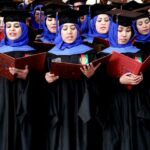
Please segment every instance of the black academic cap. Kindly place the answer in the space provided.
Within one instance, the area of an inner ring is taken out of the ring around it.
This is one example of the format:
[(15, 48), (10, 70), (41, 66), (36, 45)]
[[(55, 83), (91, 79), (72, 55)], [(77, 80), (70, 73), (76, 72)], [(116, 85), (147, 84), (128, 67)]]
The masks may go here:
[(43, 8), (44, 11), (46, 16), (52, 17), (56, 17), (56, 13), (58, 13), (63, 10), (68, 8), (69, 6), (62, 2), (58, 4), (59, 3), (53, 3), (55, 2), (52, 3), (50, 2), (46, 4)]
[(84, 5), (86, 2), (86, 0), (70, 0), (70, 4), (73, 4), (77, 2), (82, 2)]
[(150, 3), (146, 3), (144, 4), (145, 3), (141, 4), (139, 8), (132, 10), (135, 12), (140, 12), (144, 13), (144, 16), (139, 17), (141, 18), (146, 17), (149, 17), (149, 14), (148, 9), (150, 9)]
[(107, 11), (111, 10), (113, 7), (112, 5), (105, 5), (99, 4), (95, 4), (90, 7), (91, 14), (91, 18), (92, 18), (100, 14), (107, 14)]
[(138, 11), (138, 13), (142, 13), (142, 14), (136, 17), (135, 20), (143, 18), (149, 18), (149, 14), (148, 10), (140, 10), (142, 11)]
[(124, 1), (118, 0), (111, 0), (112, 4), (114, 7), (115, 8), (120, 8), (125, 4)]
[(83, 5), (79, 6), (79, 16), (81, 16), (86, 15), (90, 13), (90, 9), (91, 5)]
[(64, 10), (59, 13), (58, 12), (59, 25), (61, 25), (65, 23), (77, 23), (78, 21), (79, 14), (78, 11), (74, 10), (69, 8), (69, 9)]
[(130, 26), (131, 25), (133, 20), (134, 20), (138, 17), (144, 14), (142, 13), (129, 11), (127, 10), (116, 9), (106, 12), (111, 15), (113, 19), (113, 21), (119, 24), (120, 25), (126, 26)]
[(6, 1), (0, 1), (0, 10), (7, 7), (11, 7), (10, 6), (16, 9), (17, 9), (17, 8), (20, 3), (21, 2), (14, 1), (10, 1), (4, 0)]
[[(150, 9), (150, 2), (149, 4), (137, 3), (136, 1), (132, 1), (130, 2), (129, 2), (123, 5), (122, 8), (123, 9), (128, 10), (135, 11), (139, 9), (139, 10), (143, 10), (141, 9), (147, 6), (149, 6)], [(148, 8), (147, 7), (147, 9), (148, 9)]]
[(4, 18), (4, 22), (13, 21), (18, 21), (25, 22), (27, 17), (29, 17), (29, 12), (26, 10), (18, 10), (11, 8), (5, 8), (0, 11), (1, 16), (5, 17)]

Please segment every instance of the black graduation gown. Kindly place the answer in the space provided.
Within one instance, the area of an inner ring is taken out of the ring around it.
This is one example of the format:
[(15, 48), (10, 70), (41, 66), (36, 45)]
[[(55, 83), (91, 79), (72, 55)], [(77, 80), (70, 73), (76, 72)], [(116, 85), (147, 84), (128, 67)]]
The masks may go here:
[[(30, 105), (30, 100), (28, 92), (29, 92), (30, 79), (30, 75), (29, 74), (26, 80), (24, 80), (16, 78), (12, 81), (10, 81), (3, 77), (0, 77), (0, 150), (30, 150), (31, 148), (31, 126)], [(20, 57), (25, 55), (25, 53), (29, 53), (27, 54), (33, 53), (31, 52), (10, 52), (6, 54), (13, 56), (14, 57)]]
[[(146, 87), (147, 79), (144, 74), (144, 80), (140, 84), (133, 87), (130, 91), (125, 88), (124, 86), (119, 83), (119, 79), (117, 78), (112, 78), (106, 74), (105, 75), (105, 84), (107, 85), (105, 89), (106, 91), (104, 92), (106, 95), (105, 99), (100, 99), (98, 100), (103, 102), (98, 102), (99, 106), (99, 112), (97, 117), (100, 121), (102, 126), (102, 131), (103, 135), (102, 136), (103, 144), (102, 149), (105, 150), (146, 150), (150, 149), (150, 145), (149, 141), (150, 135), (150, 119), (150, 108), (149, 95), (145, 93), (147, 92)], [(137, 53), (135, 54), (134, 54), (129, 53), (127, 54), (130, 58), (131, 57), (142, 55)]]
[(137, 42), (135, 41), (134, 45), (142, 51), (142, 58), (145, 59), (146, 59), (146, 57), (150, 55), (150, 42)]
[[(48, 139), (47, 150), (86, 150), (88, 146), (87, 139), (87, 133), (88, 135), (87, 128), (88, 122), (91, 118), (91, 112), (89, 94), (88, 83), (88, 79), (83, 75), (81, 79), (80, 80), (60, 79), (50, 84), (49, 83), (48, 92), (48, 122), (49, 120), (48, 129)], [(62, 62), (64, 62), (79, 63), (80, 55), (80, 54), (65, 56), (59, 55), (61, 56), (57, 56), (53, 54), (49, 54), (49, 61), (53, 59), (60, 57)], [(94, 53), (92, 52), (87, 52), (89, 60), (89, 62), (93, 59)]]

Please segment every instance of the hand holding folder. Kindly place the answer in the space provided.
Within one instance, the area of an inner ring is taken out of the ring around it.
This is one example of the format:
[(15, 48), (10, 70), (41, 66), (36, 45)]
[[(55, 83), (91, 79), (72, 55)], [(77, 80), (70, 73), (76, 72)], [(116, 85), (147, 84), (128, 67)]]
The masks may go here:
[[(84, 66), (85, 65), (79, 64), (70, 63), (64, 62), (52, 62), (51, 65), (50, 72), (54, 73), (55, 75), (61, 77), (59, 78), (69, 79), (73, 79), (77, 80), (81, 78), (82, 73), (80, 69), (80, 68)], [(109, 60), (110, 56), (110, 55), (103, 57), (92, 61), (91, 64), (92, 62), (94, 67), (95, 66), (99, 64), (100, 63), (105, 63)]]
[(29, 69), (29, 70), (33, 70), (38, 72), (39, 70), (39, 72), (43, 70), (44, 68), (44, 66), (46, 55), (45, 51), (44, 53), (33, 54), (28, 56), (24, 57), (15, 58), (5, 54), (0, 54), (0, 76), (2, 76), (8, 79), (9, 80), (13, 80), (14, 78), (14, 76), (10, 73), (8, 68), (10, 67), (14, 67), (20, 69), (25, 69), (26, 64), (27, 65)]
[[(115, 77), (120, 77), (124, 74), (128, 72), (130, 72), (136, 75), (138, 75), (150, 66), (150, 56), (142, 63), (139, 62), (129, 57), (122, 54), (118, 53), (114, 51), (112, 54), (111, 59), (110, 57), (109, 62), (107, 66), (107, 71), (110, 76)], [(132, 87), (132, 85), (127, 85), (126, 87), (130, 90)]]

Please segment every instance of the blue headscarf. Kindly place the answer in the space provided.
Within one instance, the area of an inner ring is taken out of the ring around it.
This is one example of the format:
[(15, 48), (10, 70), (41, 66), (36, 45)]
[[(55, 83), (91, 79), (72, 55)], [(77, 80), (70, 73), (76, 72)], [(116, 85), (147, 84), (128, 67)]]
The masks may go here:
[(147, 35), (143, 35), (138, 32), (136, 26), (136, 21), (133, 21), (133, 27), (136, 37), (135, 41), (138, 42), (147, 43), (145, 42), (150, 42), (150, 29), (149, 32)]
[(83, 44), (82, 43), (82, 39), (79, 32), (79, 27), (76, 23), (75, 26), (77, 29), (77, 36), (76, 40), (72, 43), (70, 44), (66, 43), (62, 40), (61, 33), (62, 28), (64, 24), (60, 26), (57, 36), (54, 43), (55, 43), (55, 47), (53, 48), (49, 51), (47, 52), (52, 53), (58, 55), (68, 55), (79, 54), (84, 53), (88, 51), (92, 50), (92, 48), (87, 46)]
[(56, 37), (56, 33), (51, 33), (48, 29), (46, 25), (46, 17), (45, 20), (43, 24), (42, 23), (43, 29), (42, 38), (41, 39), (42, 41), (48, 43), (46, 42), (54, 43), (55, 37)]
[(15, 40), (12, 40), (8, 39), (7, 35), (6, 37), (6, 25), (3, 27), (5, 27), (4, 30), (5, 37), (1, 42), (0, 44), (1, 48), (0, 46), (0, 51), (1, 53), (13, 51), (26, 51), (35, 50), (32, 47), (28, 46), (28, 40), (29, 42), (28, 35), (28, 29), (26, 25), (24, 24), (26, 23), (20, 22), (20, 24), (22, 32), (19, 38)]
[(134, 35), (132, 36), (131, 37), (129, 41), (125, 44), (118, 44), (118, 26), (120, 26), (116, 23), (112, 22), (110, 27), (109, 30), (109, 39), (110, 47), (107, 48), (102, 51), (102, 52), (107, 53), (112, 53), (112, 51), (116, 51), (120, 53), (135, 53), (139, 51), (139, 49), (138, 49), (132, 45), (132, 41), (134, 37)]
[(77, 30), (77, 36), (76, 40), (72, 43), (70, 44), (66, 43), (62, 40), (61, 33), (61, 32), (63, 25), (61, 25), (59, 30), (58, 33), (58, 34), (54, 42), (56, 46), (57, 47), (61, 50), (64, 50), (66, 48), (71, 48), (78, 45), (82, 43), (82, 39), (80, 35), (79, 30), (80, 30), (78, 25), (76, 23), (75, 26)]
[[(31, 15), (31, 27), (35, 29), (42, 29), (42, 24), (38, 24), (35, 20), (35, 13), (37, 9), (40, 9), (44, 6), (40, 4), (41, 5), (38, 5), (32, 10)], [(41, 19), (41, 18), (40, 17), (40, 19)]]
[(81, 23), (79, 18), (79, 25), (81, 33), (82, 34), (87, 34), (89, 29), (89, 16), (87, 14), (85, 20)]
[[(103, 39), (107, 39), (108, 37), (108, 33), (104, 34), (101, 34), (97, 32), (95, 26), (98, 16), (99, 15), (95, 16), (92, 20), (91, 18), (90, 25), (88, 36), (89, 35), (91, 37), (98, 37)], [(109, 16), (110, 20), (110, 27), (111, 25), (111, 20), (112, 20)]]
[(1, 42), (1, 45), (8, 45), (14, 47), (25, 45), (27, 45), (29, 40), (28, 37), (28, 29), (26, 25), (24, 24), (26, 23), (20, 22), (21, 29), (22, 31), (21, 35), (18, 39), (11, 41), (13, 40), (8, 39), (8, 37), (6, 35), (6, 26), (5, 24), (4, 31), (4, 36), (5, 34), (4, 38), (5, 37)]

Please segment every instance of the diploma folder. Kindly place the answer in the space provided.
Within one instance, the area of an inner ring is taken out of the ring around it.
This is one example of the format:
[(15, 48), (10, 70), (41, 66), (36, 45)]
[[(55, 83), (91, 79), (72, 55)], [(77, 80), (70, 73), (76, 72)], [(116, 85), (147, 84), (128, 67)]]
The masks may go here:
[(2, 54), (1, 52), (0, 57), (0, 76), (7, 78), (9, 80), (13, 80), (14, 78), (14, 76), (10, 73), (8, 68), (10, 67), (14, 67), (20, 69), (25, 69), (25, 66), (28, 65), (29, 69), (30, 70), (31, 70), (35, 71), (40, 72), (44, 70), (44, 65), (46, 57), (46, 52), (42, 53), (40, 53), (29, 55), (25, 55), (27, 56), (15, 58), (5, 54)]
[(33, 47), (35, 47), (35, 49), (46, 52), (53, 48), (55, 45), (51, 43), (45, 43), (37, 41), (34, 41), (33, 43)]
[(110, 46), (109, 43), (109, 41), (101, 38), (95, 37), (93, 43), (97, 43), (104, 44), (102, 45), (106, 48)]
[[(84, 66), (83, 64), (78, 64), (63, 62), (51, 62), (51, 65), (50, 72), (56, 74), (54, 75), (58, 75), (60, 78), (67, 79), (72, 79), (77, 80), (81, 79), (82, 74), (83, 74), (80, 69), (80, 68)], [(111, 55), (107, 55), (109, 56), (105, 56), (103, 57), (92, 61), (93, 65), (95, 66), (100, 63), (104, 63), (108, 62), (109, 59)]]
[[(110, 60), (109, 58), (109, 63), (107, 65), (107, 71), (110, 76), (115, 77), (119, 77), (124, 74), (128, 72), (130, 72), (137, 75), (141, 72), (145, 71), (150, 65), (150, 56), (148, 57), (147, 58), (143, 63), (141, 63), (129, 57), (114, 51), (113, 51)], [(129, 85), (126, 87), (130, 90), (132, 87), (133, 86)]]

